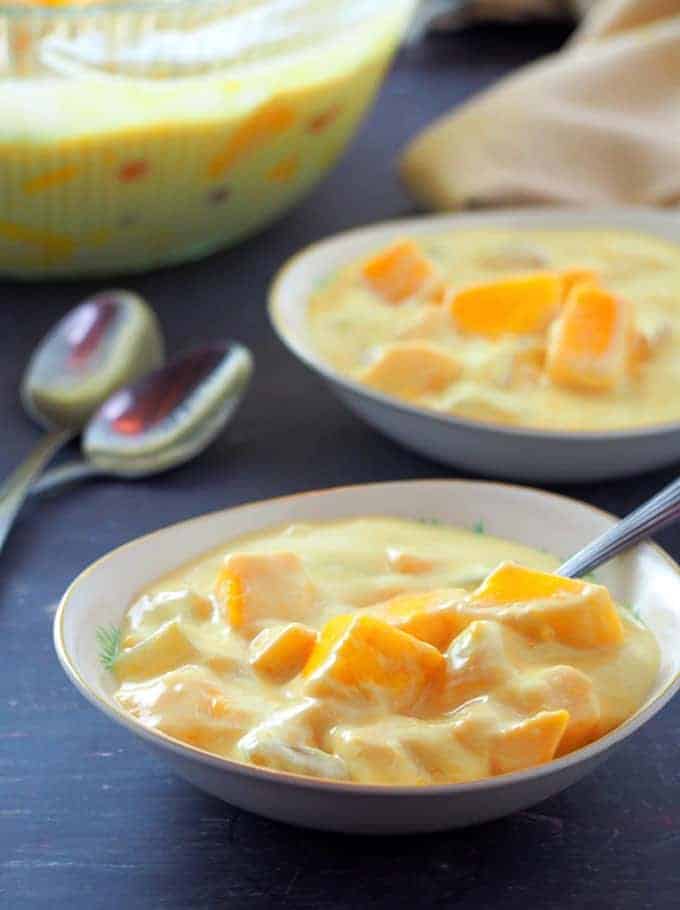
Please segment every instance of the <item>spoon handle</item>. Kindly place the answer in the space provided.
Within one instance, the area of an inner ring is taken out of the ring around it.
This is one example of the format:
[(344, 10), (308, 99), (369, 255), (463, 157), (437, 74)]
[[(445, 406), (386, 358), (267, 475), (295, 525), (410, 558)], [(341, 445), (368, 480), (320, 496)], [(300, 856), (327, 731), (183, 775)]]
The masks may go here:
[(570, 578), (581, 577), (668, 524), (680, 518), (680, 478), (667, 486), (660, 492), (566, 561), (555, 573)]
[(12, 526), (16, 516), (27, 495), (31, 484), (34, 478), (52, 458), (57, 451), (76, 434), (72, 429), (62, 429), (53, 431), (44, 436), (28, 457), (6, 480), (0, 487), (0, 549), (1, 549)]
[(84, 460), (75, 460), (48, 470), (43, 473), (31, 486), (29, 492), (30, 497), (50, 493), (64, 485), (76, 482), (82, 479), (103, 474), (103, 470)]

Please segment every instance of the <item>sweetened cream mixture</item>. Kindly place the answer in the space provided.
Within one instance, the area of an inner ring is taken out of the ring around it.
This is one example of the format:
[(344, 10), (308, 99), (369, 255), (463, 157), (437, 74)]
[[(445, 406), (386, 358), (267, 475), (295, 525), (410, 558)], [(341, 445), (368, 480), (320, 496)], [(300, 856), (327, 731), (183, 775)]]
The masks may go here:
[(680, 248), (651, 236), (612, 230), (463, 230), (441, 235), (403, 239), (332, 276), (313, 296), (308, 314), (312, 342), (320, 357), (335, 369), (376, 390), (426, 408), (475, 420), (545, 429), (595, 431), (660, 424), (680, 420), (680, 398), (672, 392), (680, 381)]
[(469, 781), (532, 767), (583, 746), (622, 723), (644, 703), (658, 670), (658, 648), (652, 634), (628, 611), (615, 605), (605, 588), (590, 582), (563, 579), (550, 574), (557, 561), (547, 554), (485, 534), (428, 522), (369, 517), (319, 524), (292, 524), (238, 539), (156, 582), (131, 605), (122, 624), (120, 651), (113, 667), (119, 686), (115, 696), (120, 705), (149, 727), (217, 755), (281, 771), (360, 783), (425, 785)]

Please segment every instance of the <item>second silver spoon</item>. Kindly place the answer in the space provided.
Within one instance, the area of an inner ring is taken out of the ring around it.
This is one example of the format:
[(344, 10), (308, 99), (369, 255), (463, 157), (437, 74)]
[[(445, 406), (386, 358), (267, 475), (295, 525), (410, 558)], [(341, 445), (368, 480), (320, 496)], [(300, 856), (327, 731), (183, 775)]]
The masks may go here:
[(162, 472), (189, 460), (204, 450), (216, 437), (236, 410), (247, 388), (253, 370), (253, 359), (247, 348), (234, 342), (222, 342), (194, 349), (131, 385), (118, 390), (104, 404), (86, 426), (82, 439), (83, 460), (47, 471), (31, 488), (31, 494), (46, 492), (65, 483), (97, 475), (140, 477)]
[(665, 526), (680, 518), (680, 478), (667, 486), (660, 492), (570, 558), (557, 569), (555, 574), (572, 578), (581, 577), (648, 537)]

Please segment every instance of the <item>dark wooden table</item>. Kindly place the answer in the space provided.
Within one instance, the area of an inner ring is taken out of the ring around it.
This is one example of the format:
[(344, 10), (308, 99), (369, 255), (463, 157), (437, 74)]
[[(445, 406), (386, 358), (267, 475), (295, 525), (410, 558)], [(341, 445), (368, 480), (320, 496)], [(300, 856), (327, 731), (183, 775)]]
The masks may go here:
[[(133, 738), (90, 707), (67, 682), (51, 649), (51, 622), (55, 603), (69, 581), (93, 559), (132, 537), (204, 511), (304, 489), (365, 481), (453, 475), (450, 471), (405, 452), (351, 418), (325, 389), (281, 348), (268, 328), (264, 309), (266, 285), (280, 263), (302, 245), (343, 228), (412, 211), (389, 166), (402, 143), (432, 117), (517, 66), (558, 46), (565, 36), (563, 30), (481, 29), (460, 36), (433, 39), (400, 58), (357, 141), (333, 175), (297, 211), (250, 243), (202, 262), (127, 281), (154, 303), (173, 349), (225, 334), (250, 344), (258, 361), (257, 379), (231, 432), (193, 465), (158, 479), (135, 483), (96, 481), (26, 508), (2, 555), (0, 582), (0, 907), (15, 910), (26, 908), (257, 908), (423, 907), (518, 908), (671, 908), (680, 902), (680, 700), (668, 707), (589, 778), (531, 810), (479, 828), (441, 835), (387, 839), (347, 837), (297, 830), (234, 810), (174, 777)], [(38, 437), (17, 403), (17, 383), (32, 346), (52, 322), (96, 284), (24, 286), (6, 283), (0, 287), (0, 472), (6, 473)], [(614, 483), (570, 488), (571, 494), (618, 513), (626, 512), (677, 474), (671, 470)], [(663, 534), (661, 543), (680, 558), (680, 530)]]

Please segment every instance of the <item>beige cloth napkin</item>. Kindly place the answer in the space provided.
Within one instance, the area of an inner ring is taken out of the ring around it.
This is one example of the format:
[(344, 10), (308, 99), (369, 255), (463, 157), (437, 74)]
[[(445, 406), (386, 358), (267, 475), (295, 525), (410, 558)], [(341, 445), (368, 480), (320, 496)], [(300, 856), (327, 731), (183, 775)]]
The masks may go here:
[(680, 0), (598, 0), (565, 50), (530, 66), (435, 122), (410, 143), (400, 161), (400, 174), (414, 197), (428, 208), (443, 209), (516, 204), (562, 204), (573, 205), (640, 204), (670, 206), (680, 203)]

